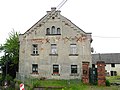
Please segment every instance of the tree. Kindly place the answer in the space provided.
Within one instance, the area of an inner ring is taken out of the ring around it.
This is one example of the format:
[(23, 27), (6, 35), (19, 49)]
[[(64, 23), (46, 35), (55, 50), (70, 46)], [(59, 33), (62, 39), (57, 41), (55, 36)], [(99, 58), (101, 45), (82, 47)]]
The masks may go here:
[(3, 66), (3, 73), (4, 75), (8, 74), (14, 78), (15, 78), (16, 74), (16, 73), (18, 70), (19, 56), (19, 34), (17, 32), (13, 31), (10, 33), (9, 34), (9, 38), (7, 39), (6, 40), (5, 44), (1, 45), (0, 47), (0, 51), (4, 52), (4, 54), (1, 58), (1, 62)]

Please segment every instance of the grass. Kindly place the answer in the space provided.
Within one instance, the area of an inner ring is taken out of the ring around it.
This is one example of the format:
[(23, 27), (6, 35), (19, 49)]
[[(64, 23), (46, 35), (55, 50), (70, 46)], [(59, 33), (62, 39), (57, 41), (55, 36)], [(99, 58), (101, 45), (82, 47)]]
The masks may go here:
[[(33, 90), (33, 87), (62, 87), (62, 89), (50, 89), (53, 90), (120, 90), (120, 86), (108, 86), (110, 87), (104, 86), (98, 86), (90, 85), (86, 85), (81, 82), (82, 81), (77, 79), (75, 80), (45, 80), (31, 79), (30, 81), (30, 78), (27, 82), (26, 80), (27, 84), (26, 82), (25, 87), (26, 89), (24, 90)], [(116, 76), (118, 77), (107, 77), (107, 81), (108, 80), (111, 82), (117, 81), (116, 80), (120, 82), (120, 80), (118, 80), (120, 77), (120, 76)], [(45, 90), (47, 90), (46, 88)]]
[(120, 84), (120, 76), (109, 76), (111, 77), (107, 77), (105, 78), (111, 82), (109, 83), (119, 82)]

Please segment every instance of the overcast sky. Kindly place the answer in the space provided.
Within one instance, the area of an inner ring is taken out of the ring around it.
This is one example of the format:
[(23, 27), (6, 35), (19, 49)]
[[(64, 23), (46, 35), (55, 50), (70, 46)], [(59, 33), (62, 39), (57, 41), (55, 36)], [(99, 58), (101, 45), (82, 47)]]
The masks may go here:
[[(67, 1), (61, 9), (61, 14), (66, 17), (79, 27), (86, 32), (92, 32), (92, 35), (93, 39), (92, 46), (93, 47), (95, 52), (98, 53), (120, 53), (120, 0), (67, 0)], [(63, 0), (0, 0), (0, 44), (6, 43), (5, 42), (6, 38), (8, 38), (8, 33), (10, 33), (13, 29), (18, 32), (23, 33), (26, 31), (40, 19), (47, 13), (45, 12), (51, 10), (51, 7), (55, 7), (59, 5), (59, 3)]]

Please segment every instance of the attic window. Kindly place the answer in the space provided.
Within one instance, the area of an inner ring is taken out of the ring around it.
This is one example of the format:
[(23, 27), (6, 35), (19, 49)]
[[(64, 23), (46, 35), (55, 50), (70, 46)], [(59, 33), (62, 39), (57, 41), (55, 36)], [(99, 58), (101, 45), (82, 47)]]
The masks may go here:
[(60, 28), (57, 28), (57, 34), (60, 34), (61, 31)]
[(54, 26), (50, 27), (52, 28), (47, 28), (46, 31), (46, 35), (61, 35), (61, 29), (59, 27), (57, 28)]
[(46, 34), (48, 34), (49, 36), (50, 32), (50, 28), (47, 28), (46, 30)]
[(55, 26), (52, 26), (51, 30), (51, 34), (55, 34), (56, 33), (55, 30)]

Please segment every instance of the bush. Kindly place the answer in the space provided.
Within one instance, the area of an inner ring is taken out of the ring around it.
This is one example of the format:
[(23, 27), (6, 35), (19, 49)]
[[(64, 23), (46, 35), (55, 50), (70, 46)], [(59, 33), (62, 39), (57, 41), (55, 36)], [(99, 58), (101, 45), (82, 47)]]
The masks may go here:
[(110, 86), (110, 81), (108, 80), (106, 80), (106, 86)]
[(12, 81), (13, 81), (12, 75), (11, 77), (8, 73), (5, 78), (5, 80)]
[(37, 80), (33, 82), (33, 87), (37, 87), (40, 86), (40, 82), (41, 81)]

